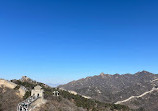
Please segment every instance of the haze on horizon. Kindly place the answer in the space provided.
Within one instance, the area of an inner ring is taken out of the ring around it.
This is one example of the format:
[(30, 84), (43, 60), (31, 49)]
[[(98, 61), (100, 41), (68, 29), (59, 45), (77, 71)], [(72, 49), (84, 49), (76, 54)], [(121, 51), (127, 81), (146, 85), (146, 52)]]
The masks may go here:
[(111, 74), (120, 73), (118, 74), (130, 73), (134, 73), (138, 71), (145, 70), (155, 73), (158, 73), (157, 69), (158, 63), (158, 21), (158, 1), (154, 0), (98, 0), (80, 0), (76, 1), (72, 0), (54, 0), (50, 1), (42, 0), (30, 0), (32, 1), (24, 0), (1, 0), (0, 3), (0, 78), (10, 79), (19, 78), (24, 75), (41, 82), (56, 84), (57, 83), (64, 83), (81, 78), (100, 74), (102, 72)]

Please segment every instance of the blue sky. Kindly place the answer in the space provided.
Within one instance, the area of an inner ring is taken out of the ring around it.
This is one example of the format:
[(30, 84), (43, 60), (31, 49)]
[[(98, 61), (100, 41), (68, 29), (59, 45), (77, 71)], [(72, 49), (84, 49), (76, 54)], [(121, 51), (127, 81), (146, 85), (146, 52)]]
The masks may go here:
[(150, 71), (154, 73), (158, 73), (157, 67), (158, 63), (158, 1), (154, 0), (0, 0), (0, 77), (7, 79), (20, 78), (23, 74), (36, 80), (48, 83), (64, 83), (84, 77), (96, 75), (102, 72), (111, 74), (120, 73), (134, 73), (138, 71), (145, 70)]

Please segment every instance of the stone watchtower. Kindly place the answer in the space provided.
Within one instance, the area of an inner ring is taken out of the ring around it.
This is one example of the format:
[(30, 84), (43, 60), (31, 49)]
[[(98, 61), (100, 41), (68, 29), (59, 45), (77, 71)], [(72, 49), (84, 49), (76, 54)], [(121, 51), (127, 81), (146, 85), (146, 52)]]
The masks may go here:
[(39, 97), (43, 99), (44, 95), (43, 94), (44, 91), (41, 86), (38, 85), (35, 87), (34, 88), (31, 92), (31, 96)]
[(46, 103), (46, 100), (44, 98), (44, 94), (43, 93), (44, 91), (41, 86), (37, 85), (36, 88), (35, 86), (33, 90), (31, 90), (31, 97), (28, 98), (22, 102), (18, 104), (17, 111), (34, 111), (35, 106), (36, 107), (40, 107), (39, 106)]

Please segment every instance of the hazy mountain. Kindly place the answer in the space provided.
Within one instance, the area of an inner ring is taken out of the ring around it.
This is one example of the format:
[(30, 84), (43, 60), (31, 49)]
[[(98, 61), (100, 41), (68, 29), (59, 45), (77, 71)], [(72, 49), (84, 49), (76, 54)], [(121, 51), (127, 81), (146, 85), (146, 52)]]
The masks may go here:
[(58, 87), (60, 85), (62, 84), (60, 84), (56, 83), (58, 84), (46, 83), (48, 85), (52, 87)]
[[(59, 87), (67, 90), (71, 90), (76, 92), (80, 94), (92, 97), (92, 98), (103, 102), (114, 103), (119, 102), (117, 101), (122, 101), (131, 97), (132, 96), (138, 96), (148, 91), (152, 90), (152, 88), (157, 86), (158, 84), (157, 82), (158, 76), (157, 74), (154, 74), (146, 71), (142, 71), (134, 74), (125, 74), (119, 75), (121, 74), (115, 74), (113, 75), (101, 73), (101, 74), (97, 76), (89, 77), (75, 81), (73, 81), (67, 84), (59, 86)], [(144, 104), (144, 105), (137, 106), (136, 109), (140, 108), (142, 109), (141, 107), (145, 108), (146, 106), (143, 102), (141, 103), (141, 102), (138, 104)], [(148, 102), (146, 104), (149, 102), (156, 101), (152, 99), (153, 100), (148, 100)], [(155, 104), (156, 107), (156, 103), (152, 103), (154, 107)], [(149, 94), (149, 96), (152, 96), (152, 94)], [(153, 111), (157, 111), (158, 110), (154, 110), (155, 108), (153, 110)], [(150, 99), (154, 97), (149, 97)], [(126, 103), (122, 103), (120, 104), (124, 104)], [(157, 98), (158, 100), (158, 95)], [(131, 107), (134, 108), (136, 107)]]

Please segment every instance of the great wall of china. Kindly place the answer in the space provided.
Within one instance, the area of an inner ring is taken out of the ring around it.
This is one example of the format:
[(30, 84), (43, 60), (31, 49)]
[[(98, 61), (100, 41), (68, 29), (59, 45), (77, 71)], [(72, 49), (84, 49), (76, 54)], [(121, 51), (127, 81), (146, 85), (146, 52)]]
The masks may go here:
[(43, 94), (44, 90), (39, 85), (35, 87), (34, 88), (31, 92), (31, 96), (25, 100), (19, 103), (17, 107), (17, 111), (35, 111), (36, 107), (42, 106), (41, 105), (46, 103), (46, 99), (45, 101), (44, 96)]
[(158, 91), (158, 87), (153, 83), (156, 81), (158, 81), (158, 79), (153, 79), (155, 80), (150, 81), (153, 86), (153, 88), (151, 90), (147, 91), (140, 95), (136, 96), (132, 96), (124, 100), (116, 102), (115, 104), (121, 104), (125, 102), (129, 101), (133, 99), (142, 97), (148, 94), (153, 92), (154, 91)]
[[(46, 103), (46, 100), (42, 97), (44, 97), (43, 92), (44, 92), (42, 88), (43, 87), (37, 86), (31, 91), (31, 96), (25, 100), (19, 103), (17, 107), (17, 111), (35, 111), (35, 109), (41, 105)], [(18, 85), (10, 81), (2, 79), (0, 79), (0, 87), (6, 87), (12, 89), (16, 88)], [(27, 90), (25, 87), (21, 86), (20, 86), (18, 90), (19, 93), (18, 93), (21, 98), (24, 96)]]
[[(15, 89), (13, 88), (17, 87), (17, 84), (14, 83), (10, 81), (2, 79), (0, 79), (0, 87), (6, 87), (11, 89)], [(23, 97), (25, 94), (27, 90), (25, 87), (21, 86), (20, 86), (18, 90), (20, 95), (19, 96)]]

